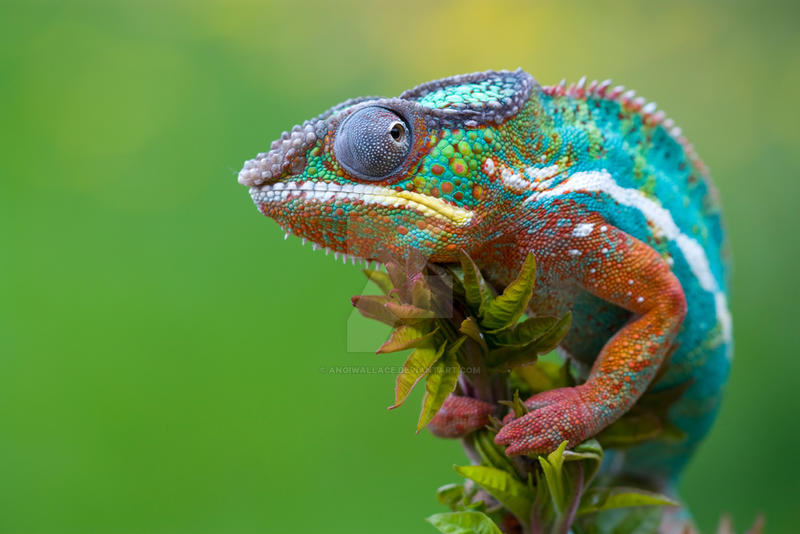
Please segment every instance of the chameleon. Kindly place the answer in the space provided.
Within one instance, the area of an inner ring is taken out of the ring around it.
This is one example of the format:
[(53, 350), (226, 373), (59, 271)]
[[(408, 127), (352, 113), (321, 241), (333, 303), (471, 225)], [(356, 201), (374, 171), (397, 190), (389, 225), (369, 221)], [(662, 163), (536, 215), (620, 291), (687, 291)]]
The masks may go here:
[[(647, 442), (624, 450), (619, 473), (649, 481), (658, 488), (674, 488), (692, 453), (709, 430), (719, 408), (732, 357), (732, 321), (728, 306), (729, 251), (718, 196), (707, 168), (680, 130), (656, 105), (607, 80), (543, 86), (522, 70), (476, 72), (424, 83), (393, 98), (367, 97), (347, 100), (287, 131), (264, 152), (245, 162), (238, 176), (260, 211), (277, 222), (283, 230), (347, 261), (378, 261), (384, 250), (400, 256), (415, 248), (434, 262), (456, 262), (461, 249), (470, 255), (494, 287), (508, 286), (531, 251), (537, 260), (537, 279), (528, 311), (532, 315), (560, 316), (571, 310), (573, 323), (558, 350), (586, 370), (583, 383), (538, 394), (524, 401), (529, 413), (517, 418), (508, 415), (495, 439), (511, 455), (549, 453), (565, 440), (572, 447), (602, 430), (627, 412), (648, 387), (667, 356), (670, 363), (655, 388), (687, 387), (670, 411), (670, 419), (684, 434), (683, 440)], [(486, 423), (487, 411), (476, 401), (452, 395), (429, 426), (436, 435), (455, 437)]]

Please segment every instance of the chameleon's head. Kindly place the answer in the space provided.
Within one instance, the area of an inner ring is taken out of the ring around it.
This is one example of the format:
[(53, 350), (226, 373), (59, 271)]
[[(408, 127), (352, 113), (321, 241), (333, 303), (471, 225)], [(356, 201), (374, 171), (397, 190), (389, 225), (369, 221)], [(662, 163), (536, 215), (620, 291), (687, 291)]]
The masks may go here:
[(503, 192), (501, 167), (522, 157), (526, 127), (519, 111), (525, 108), (536, 82), (520, 70), (513, 72), (488, 72), (459, 76), (424, 84), (393, 99), (367, 98), (349, 100), (291, 130), (272, 143), (270, 151), (246, 162), (238, 177), (240, 183), (248, 186), (253, 199), (263, 213), (276, 220), (283, 229), (337, 252), (372, 260), (387, 252), (401, 256), (411, 247), (435, 261), (455, 260), (459, 249), (474, 250), (490, 237), (491, 225)]

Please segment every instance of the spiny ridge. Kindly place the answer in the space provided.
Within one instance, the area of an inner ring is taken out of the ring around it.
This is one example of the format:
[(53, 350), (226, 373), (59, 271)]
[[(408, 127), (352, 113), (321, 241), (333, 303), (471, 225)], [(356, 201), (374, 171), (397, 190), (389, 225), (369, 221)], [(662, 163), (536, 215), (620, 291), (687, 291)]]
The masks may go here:
[(636, 95), (634, 90), (627, 90), (622, 84), (611, 88), (611, 80), (607, 79), (600, 82), (593, 80), (587, 84), (585, 75), (576, 83), (566, 86), (566, 80), (562, 79), (559, 84), (546, 86), (542, 86), (542, 93), (555, 97), (566, 96), (579, 99), (596, 98), (618, 102), (625, 109), (639, 114), (646, 125), (651, 126), (661, 125), (670, 136), (681, 145), (690, 161), (704, 174), (708, 175), (708, 170), (704, 163), (697, 154), (693, 146), (682, 134), (681, 128), (677, 127), (672, 119), (668, 118), (662, 110), (658, 110), (655, 102), (649, 102), (644, 98)]

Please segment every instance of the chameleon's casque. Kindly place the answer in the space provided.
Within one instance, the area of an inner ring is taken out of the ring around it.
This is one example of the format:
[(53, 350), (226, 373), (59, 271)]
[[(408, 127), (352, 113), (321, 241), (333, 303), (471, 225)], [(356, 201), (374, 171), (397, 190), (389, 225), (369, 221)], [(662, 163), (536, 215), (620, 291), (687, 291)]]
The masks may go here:
[[(538, 276), (530, 313), (555, 316), (573, 310), (573, 324), (560, 349), (586, 366), (585, 382), (575, 387), (545, 392), (526, 401), (530, 413), (506, 424), (496, 438), (512, 454), (551, 451), (565, 438), (573, 446), (620, 418), (645, 391), (667, 354), (671, 354), (669, 367), (658, 388), (691, 383), (669, 415), (686, 436), (683, 440), (649, 443), (627, 449), (621, 471), (666, 485), (673, 483), (716, 415), (731, 356), (731, 321), (727, 306), (726, 249), (719, 205), (706, 168), (672, 122), (650, 103), (607, 81), (542, 87), (528, 74), (520, 70), (469, 74), (427, 83), (393, 98), (351, 99), (283, 134), (268, 151), (247, 162), (238, 176), (262, 212), (277, 221), (283, 229), (346, 257), (374, 260), (385, 250), (399, 255), (413, 247), (438, 262), (454, 260), (459, 249), (466, 250), (498, 288), (506, 286), (531, 250), (537, 258)], [(454, 398), (444, 408), (452, 413), (462, 404)]]

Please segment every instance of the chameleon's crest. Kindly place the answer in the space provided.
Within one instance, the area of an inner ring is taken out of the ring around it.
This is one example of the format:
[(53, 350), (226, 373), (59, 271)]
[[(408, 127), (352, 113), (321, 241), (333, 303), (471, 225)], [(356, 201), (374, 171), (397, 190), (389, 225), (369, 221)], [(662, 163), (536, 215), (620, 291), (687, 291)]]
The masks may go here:
[(501, 123), (518, 112), (530, 96), (531, 92), (538, 83), (527, 73), (518, 68), (516, 71), (489, 71), (455, 76), (426, 83), (403, 93), (398, 98), (412, 100), (425, 107), (434, 110), (432, 115), (442, 123), (447, 123), (454, 120), (463, 121), (463, 126), (472, 127), (492, 122)]

